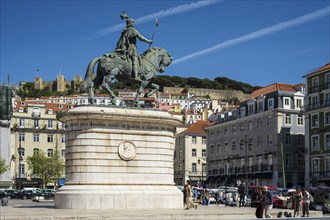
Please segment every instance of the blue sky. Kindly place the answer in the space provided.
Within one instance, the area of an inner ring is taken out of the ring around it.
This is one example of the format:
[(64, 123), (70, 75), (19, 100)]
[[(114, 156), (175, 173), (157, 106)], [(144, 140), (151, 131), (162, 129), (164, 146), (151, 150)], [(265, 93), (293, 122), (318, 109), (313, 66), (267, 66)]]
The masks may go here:
[[(276, 1), (232, 0), (178, 1), (174, 0), (140, 1), (104, 1), (29, 1), (1, 0), (1, 43), (0, 64), (1, 82), (6, 82), (9, 73), (13, 84), (17, 84), (21, 81), (33, 81), (37, 71), (44, 81), (55, 80), (60, 70), (67, 80), (71, 80), (76, 73), (84, 76), (88, 63), (94, 58), (113, 50), (126, 21), (120, 19), (120, 14), (124, 9), (129, 16), (135, 19), (137, 28), (141, 34), (150, 39), (155, 28), (155, 18), (161, 19), (156, 32), (153, 46), (162, 47), (174, 56), (174, 61), (163, 74), (173, 76), (205, 78), (226, 77), (253, 85), (264, 86), (277, 82), (293, 84), (304, 82), (303, 76), (314, 69), (322, 66), (330, 61), (330, 0), (284, 0)], [(139, 53), (143, 53), (149, 46), (143, 42), (138, 42)]]

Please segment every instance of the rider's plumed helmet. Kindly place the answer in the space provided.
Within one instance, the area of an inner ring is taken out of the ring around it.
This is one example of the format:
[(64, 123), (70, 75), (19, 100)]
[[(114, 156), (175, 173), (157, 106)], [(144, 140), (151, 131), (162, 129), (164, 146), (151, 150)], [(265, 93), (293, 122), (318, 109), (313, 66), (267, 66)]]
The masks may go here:
[(126, 20), (126, 27), (129, 27), (134, 26), (134, 20), (130, 18)]

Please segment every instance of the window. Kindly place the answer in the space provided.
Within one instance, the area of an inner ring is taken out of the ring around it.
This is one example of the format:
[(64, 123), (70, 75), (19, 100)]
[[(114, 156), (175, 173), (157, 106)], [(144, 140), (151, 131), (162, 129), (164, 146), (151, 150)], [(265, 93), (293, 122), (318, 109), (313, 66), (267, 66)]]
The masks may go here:
[(202, 172), (205, 173), (206, 171), (206, 164), (204, 162), (202, 165)]
[(53, 110), (51, 109), (49, 109), (48, 112), (48, 114), (53, 114)]
[(206, 149), (202, 149), (202, 157), (206, 157)]
[(263, 119), (259, 118), (257, 120), (257, 128), (261, 128), (262, 126), (262, 120)]
[(61, 137), (61, 142), (64, 143), (65, 143), (65, 134), (62, 134)]
[(39, 142), (39, 134), (33, 134), (33, 141), (35, 142)]
[(330, 123), (330, 112), (326, 112), (325, 115), (325, 125), (329, 125)]
[(267, 126), (271, 126), (272, 124), (273, 119), (271, 115), (270, 115), (268, 116), (267, 117)]
[(326, 83), (325, 88), (328, 89), (330, 88), (330, 74), (329, 73), (325, 75), (325, 85)]
[(236, 140), (232, 141), (232, 151), (236, 151), (236, 141), (234, 141)]
[(319, 79), (320, 78), (316, 77), (312, 79), (312, 92), (318, 92), (319, 90)]
[(273, 109), (274, 107), (274, 98), (270, 98), (272, 99), (268, 99), (268, 109)]
[(221, 151), (221, 144), (218, 144), (217, 147), (217, 153), (220, 153)]
[(285, 165), (288, 166), (292, 166), (292, 155), (288, 153), (286, 153), (285, 156)]
[(285, 144), (290, 145), (291, 143), (291, 135), (288, 133), (286, 133), (285, 136)]
[(62, 149), (61, 152), (61, 156), (64, 157), (65, 157), (65, 149)]
[(214, 147), (215, 146), (211, 145), (211, 151), (210, 149), (212, 155), (213, 153), (214, 155)]
[(206, 137), (202, 137), (202, 144), (206, 144)]
[(19, 164), (19, 175), (24, 175), (25, 173), (25, 164)]
[(19, 120), (19, 127), (24, 127), (25, 125), (25, 120), (21, 118)]
[(192, 173), (197, 173), (197, 164), (196, 163), (192, 163)]
[(228, 146), (228, 142), (225, 142), (224, 145), (224, 152), (227, 152)]
[(325, 162), (324, 166), (325, 168), (325, 173), (329, 173), (330, 171), (330, 157), (328, 156), (329, 157), (325, 157), (324, 163)]
[(272, 135), (270, 134), (268, 135), (267, 136), (267, 141), (268, 145), (272, 145)]
[(25, 133), (19, 133), (19, 142), (24, 142), (25, 140)]
[(24, 157), (25, 155), (25, 148), (21, 148), (21, 151), (19, 151), (19, 155), (20, 157)]
[(262, 147), (262, 136), (258, 136), (257, 139), (257, 145), (258, 147)]
[(53, 135), (52, 134), (48, 134), (47, 137), (47, 141), (48, 143), (52, 143), (53, 141)]
[(330, 149), (330, 133), (326, 133), (328, 134), (325, 134), (325, 149), (328, 150)]
[(61, 128), (65, 129), (63, 128), (65, 128), (65, 123), (61, 123)]
[(254, 114), (254, 104), (250, 104), (249, 106), (248, 104), (248, 115), (250, 115)]
[(248, 129), (249, 131), (252, 130), (252, 121), (248, 121)]
[(284, 108), (290, 108), (290, 98), (286, 98), (285, 96), (284, 101)]
[(324, 92), (324, 102), (325, 106), (329, 106), (330, 102), (330, 92), (326, 92), (325, 94)]
[(240, 131), (243, 132), (244, 130), (244, 123), (240, 123)]
[(232, 128), (232, 134), (236, 134), (237, 130), (236, 125), (233, 125)]
[(47, 149), (47, 156), (49, 157), (53, 156), (53, 149)]
[(38, 152), (39, 154), (39, 149), (38, 148), (34, 148), (33, 151), (33, 155), (37, 154)]
[(47, 128), (48, 127), (49, 128), (53, 128), (53, 120), (48, 120)]
[(179, 152), (179, 158), (182, 158), (182, 149), (180, 149)]
[(304, 125), (303, 115), (299, 114), (297, 117), (297, 125), (302, 126)]
[(313, 115), (312, 118), (312, 127), (318, 127), (319, 125), (318, 120), (319, 122), (318, 117), (318, 115)]
[(263, 112), (264, 110), (264, 101), (260, 101), (257, 103), (258, 111), (259, 112)]
[(183, 167), (182, 163), (180, 163), (179, 166), (179, 171), (182, 171)]
[(224, 135), (228, 135), (229, 131), (229, 130), (226, 126), (224, 129)]
[(34, 128), (39, 128), (39, 119), (34, 119)]
[(312, 104), (313, 108), (317, 108), (319, 104), (318, 97), (319, 96), (313, 96), (312, 99)]
[(240, 109), (240, 113), (241, 117), (242, 117), (246, 116), (246, 112), (245, 107), (243, 107)]
[(285, 113), (285, 124), (287, 125), (291, 125), (291, 114), (287, 113)]
[(303, 100), (301, 99), (296, 99), (296, 106), (294, 107), (298, 108), (302, 108), (303, 106)]
[(319, 158), (313, 158), (312, 161), (312, 171), (313, 173), (317, 173), (318, 174), (320, 170), (320, 162)]
[(219, 138), (220, 134), (220, 128), (217, 128), (217, 135)]
[(315, 151), (319, 150), (319, 136), (318, 135), (314, 135), (313, 137), (312, 135), (312, 144), (311, 142), (312, 146), (311, 145), (312, 149), (310, 150)]
[(196, 136), (192, 136), (192, 144), (196, 144), (197, 143), (196, 138)]
[(192, 157), (196, 157), (196, 149), (192, 149)]

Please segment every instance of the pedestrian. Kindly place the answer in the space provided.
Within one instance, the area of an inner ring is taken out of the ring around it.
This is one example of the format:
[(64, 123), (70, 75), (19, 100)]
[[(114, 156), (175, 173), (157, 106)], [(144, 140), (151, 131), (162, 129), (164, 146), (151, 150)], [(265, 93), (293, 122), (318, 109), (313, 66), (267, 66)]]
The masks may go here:
[(186, 206), (186, 202), (187, 192), (188, 191), (187, 186), (189, 185), (185, 184), (183, 190), (183, 200), (184, 206)]
[(297, 189), (294, 195), (294, 213), (293, 217), (297, 217), (295, 216), (299, 217), (299, 213), (301, 208), (301, 204), (303, 197), (302, 193), (301, 193), (300, 189)]
[(263, 214), (264, 206), (263, 208), (264, 202), (264, 196), (263, 191), (262, 193), (260, 186), (257, 190), (256, 195), (256, 201), (255, 199), (256, 205), (256, 213), (255, 213), (257, 218), (263, 218)]
[(262, 190), (264, 194), (264, 210), (265, 218), (272, 218), (272, 214), (271, 216), (270, 212), (273, 206), (272, 195), (270, 191), (269, 191), (267, 187), (262, 187)]
[(303, 213), (302, 217), (309, 217), (309, 208), (311, 200), (311, 196), (309, 192), (307, 190), (303, 189), (302, 188), (303, 202)]
[(239, 202), (239, 207), (244, 207), (245, 205), (246, 188), (246, 187), (244, 182), (243, 182), (239, 185), (238, 189), (239, 197), (240, 197)]
[(187, 187), (186, 188), (186, 209), (194, 208), (194, 206), (196, 210), (197, 209), (197, 205), (194, 204), (192, 197), (193, 197), (193, 193), (191, 188), (191, 184), (190, 180), (187, 180), (186, 183)]

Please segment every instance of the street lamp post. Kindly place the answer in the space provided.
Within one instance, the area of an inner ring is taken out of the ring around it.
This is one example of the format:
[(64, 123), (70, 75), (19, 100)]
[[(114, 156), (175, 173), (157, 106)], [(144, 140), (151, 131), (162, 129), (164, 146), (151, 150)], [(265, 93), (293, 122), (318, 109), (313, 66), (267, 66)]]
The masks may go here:
[(202, 158), (198, 158), (198, 164), (202, 163), (201, 173), (202, 173), (201, 185), (203, 188), (204, 184), (203, 185), (204, 178), (204, 174), (203, 165), (204, 163), (202, 162), (206, 161)]
[(19, 155), (17, 156), (19, 156), (18, 160), (19, 158), (18, 163), (19, 161), (18, 168), (19, 182), (18, 186), (20, 190), (21, 188), (21, 162), (23, 158), (22, 159), (23, 148), (21, 146), (21, 140), (19, 143), (18, 153)]
[[(240, 145), (245, 147), (245, 151), (244, 155), (245, 161), (245, 177), (246, 185), (247, 186), (248, 186), (248, 159), (247, 150), (248, 146), (251, 146), (252, 144), (252, 142), (250, 138), (249, 140), (246, 134), (243, 141), (243, 138), (240, 143)], [(247, 188), (246, 186), (246, 190), (247, 190)]]

